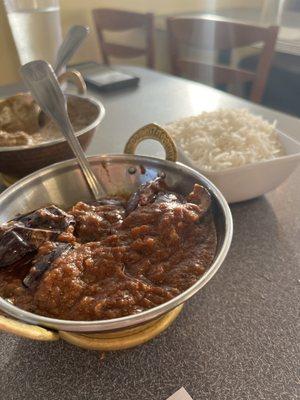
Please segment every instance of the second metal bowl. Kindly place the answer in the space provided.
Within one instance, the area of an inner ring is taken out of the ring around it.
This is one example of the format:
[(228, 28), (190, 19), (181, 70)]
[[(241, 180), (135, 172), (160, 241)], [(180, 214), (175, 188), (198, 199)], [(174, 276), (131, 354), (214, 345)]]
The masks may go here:
[[(56, 139), (31, 146), (22, 146), (0, 147), (0, 173), (8, 175), (11, 180), (16, 180), (48, 165), (74, 157), (74, 156), (68, 144), (63, 136)], [(91, 112), (91, 117), (84, 128), (76, 132), (76, 134), (83, 149), (86, 150), (97, 128), (105, 115), (105, 110), (102, 104), (94, 98), (71, 94), (67, 94), (68, 99), (73, 102), (75, 107), (83, 107)]]

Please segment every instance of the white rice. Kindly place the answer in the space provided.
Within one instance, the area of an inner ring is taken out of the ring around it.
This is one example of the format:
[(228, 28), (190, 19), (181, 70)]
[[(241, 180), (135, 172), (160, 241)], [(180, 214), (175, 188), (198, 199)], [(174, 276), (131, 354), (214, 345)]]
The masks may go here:
[(194, 163), (197, 167), (211, 171), (217, 171), (253, 163), (278, 157), (284, 154), (283, 147), (278, 138), (275, 128), (276, 122), (270, 124), (260, 117), (255, 116), (245, 109), (222, 109), (212, 112), (203, 112), (202, 114), (179, 120), (166, 126), (164, 126), (184, 152)]

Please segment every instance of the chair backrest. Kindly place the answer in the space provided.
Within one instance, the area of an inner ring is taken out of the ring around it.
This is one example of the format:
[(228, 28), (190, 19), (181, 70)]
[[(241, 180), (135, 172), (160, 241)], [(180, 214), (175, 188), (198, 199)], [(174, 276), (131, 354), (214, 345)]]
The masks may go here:
[[(219, 85), (238, 84), (246, 82), (252, 82), (252, 86), (250, 96), (250, 100), (256, 102), (260, 102), (263, 94), (271, 63), (278, 32), (278, 26), (264, 27), (256, 26), (230, 21), (226, 21), (218, 18), (210, 19), (203, 17), (189, 17), (183, 18), (180, 17), (176, 18), (169, 18), (167, 22), (171, 63), (173, 73), (177, 75), (183, 75), (192, 79), (207, 82), (209, 78), (213, 78), (214, 84)], [(220, 64), (210, 64), (200, 61), (182, 57), (180, 50), (181, 45), (187, 45), (196, 47), (200, 50), (213, 50), (218, 52), (230, 51), (233, 49), (263, 42), (263, 45), (256, 71), (255, 72), (234, 68), (228, 65)]]
[[(96, 28), (104, 63), (110, 65), (109, 56), (121, 58), (132, 58), (144, 55), (146, 56), (146, 63), (148, 67), (153, 68), (154, 66), (154, 16), (151, 12), (145, 14), (120, 10), (110, 9), (94, 9), (92, 13)], [(146, 48), (139, 48), (126, 45), (106, 42), (104, 38), (103, 31), (115, 31), (113, 32), (130, 30), (131, 29), (140, 28), (145, 30), (146, 40)]]

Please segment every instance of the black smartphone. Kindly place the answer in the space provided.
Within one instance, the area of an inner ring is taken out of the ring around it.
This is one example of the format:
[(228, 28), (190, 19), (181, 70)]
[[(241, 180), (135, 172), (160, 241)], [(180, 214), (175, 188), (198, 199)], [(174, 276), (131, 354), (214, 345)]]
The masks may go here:
[(105, 92), (116, 90), (124, 88), (133, 87), (137, 86), (139, 82), (139, 78), (135, 76), (130, 75), (124, 72), (120, 69), (114, 68), (107, 66), (102, 65), (95, 62), (90, 62), (86, 63), (82, 63), (73, 67), (76, 68), (81, 72), (86, 83), (86, 84)]

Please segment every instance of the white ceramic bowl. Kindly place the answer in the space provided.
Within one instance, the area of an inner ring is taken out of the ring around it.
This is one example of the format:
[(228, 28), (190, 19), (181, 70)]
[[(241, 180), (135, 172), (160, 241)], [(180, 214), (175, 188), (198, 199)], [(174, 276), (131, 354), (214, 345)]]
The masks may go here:
[(282, 183), (296, 168), (299, 164), (300, 160), (300, 143), (281, 132), (277, 130), (278, 136), (285, 149), (286, 155), (275, 159), (269, 160), (234, 168), (230, 168), (222, 171), (209, 171), (196, 167), (193, 161), (182, 151), (178, 145), (178, 157), (179, 161), (189, 166), (198, 171), (214, 183), (222, 193), (229, 203), (244, 201), (257, 197), (274, 189)]

